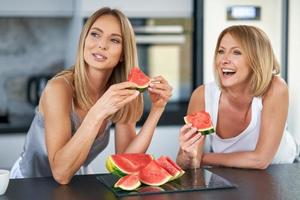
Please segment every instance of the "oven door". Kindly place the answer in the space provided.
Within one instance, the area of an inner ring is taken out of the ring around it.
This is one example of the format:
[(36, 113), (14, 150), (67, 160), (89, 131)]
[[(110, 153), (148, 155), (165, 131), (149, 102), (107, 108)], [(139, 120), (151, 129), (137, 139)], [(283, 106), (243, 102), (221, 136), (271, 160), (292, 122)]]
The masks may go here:
[[(147, 74), (151, 77), (161, 75), (166, 78), (169, 83), (173, 88), (173, 94), (159, 123), (161, 125), (183, 124), (183, 118), (186, 113), (188, 101), (190, 97), (192, 89), (192, 44), (191, 39), (192, 35), (191, 26), (191, 20), (187, 19), (151, 19), (145, 20), (144, 25), (134, 26), (136, 37), (139, 61), (139, 67)], [(151, 107), (151, 103), (148, 95), (144, 95), (145, 107), (145, 114), (141, 121), (144, 121)]]

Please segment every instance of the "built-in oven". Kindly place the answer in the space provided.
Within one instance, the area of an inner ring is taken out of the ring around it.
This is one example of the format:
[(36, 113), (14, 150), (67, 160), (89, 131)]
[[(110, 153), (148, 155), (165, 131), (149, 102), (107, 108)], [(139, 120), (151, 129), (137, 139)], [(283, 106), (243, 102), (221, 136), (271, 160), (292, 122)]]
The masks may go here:
[[(193, 25), (191, 18), (156, 18), (148, 19), (139, 18), (135, 19), (130, 19), (135, 31), (139, 61), (139, 67), (147, 74), (151, 77), (161, 75), (165, 77), (173, 88), (173, 95), (167, 105), (164, 113), (159, 123), (160, 125), (183, 124), (183, 117), (186, 113), (188, 101), (191, 94), (193, 81), (192, 78), (192, 36), (193, 32), (192, 29)], [(141, 123), (145, 120), (150, 109), (151, 103), (148, 95), (144, 94), (145, 108), (145, 113), (142, 118)]]

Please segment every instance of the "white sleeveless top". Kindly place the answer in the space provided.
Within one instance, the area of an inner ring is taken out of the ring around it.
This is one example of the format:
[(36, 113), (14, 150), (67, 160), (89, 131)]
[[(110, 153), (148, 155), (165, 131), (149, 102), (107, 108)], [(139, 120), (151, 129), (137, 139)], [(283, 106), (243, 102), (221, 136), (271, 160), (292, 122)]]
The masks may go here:
[[(238, 135), (234, 137), (230, 138), (222, 139), (215, 133), (208, 135), (206, 139), (205, 150), (207, 152), (223, 153), (227, 153), (243, 151), (254, 151), (259, 137), (260, 129), (261, 113), (263, 106), (261, 97), (254, 97), (252, 101), (251, 110), (251, 119), (249, 125)], [(291, 134), (285, 129), (279, 148), (272, 162), (273, 164), (286, 163), (292, 163), (296, 157), (297, 153), (297, 149), (295, 141)], [(216, 131), (218, 115), (219, 101), (221, 92), (219, 88), (215, 82), (211, 82), (205, 85), (205, 109), (211, 116), (213, 125)]]

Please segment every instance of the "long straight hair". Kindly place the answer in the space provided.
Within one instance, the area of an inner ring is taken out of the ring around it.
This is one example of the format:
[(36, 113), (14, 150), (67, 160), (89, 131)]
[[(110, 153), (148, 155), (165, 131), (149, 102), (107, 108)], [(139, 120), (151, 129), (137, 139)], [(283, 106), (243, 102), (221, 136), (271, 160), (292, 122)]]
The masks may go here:
[[(131, 24), (128, 19), (120, 10), (105, 7), (98, 10), (89, 17), (84, 26), (81, 33), (79, 42), (78, 47), (76, 60), (75, 65), (71, 67), (71, 68), (60, 73), (57, 76), (63, 75), (68, 73), (72, 73), (73, 77), (74, 95), (74, 101), (75, 105), (85, 110), (89, 110), (95, 103), (89, 95), (87, 87), (89, 83), (86, 67), (88, 67), (84, 60), (84, 52), (85, 40), (91, 28), (94, 23), (100, 16), (107, 15), (111, 15), (116, 17), (120, 21), (121, 27), (121, 32), (123, 39), (122, 48), (122, 62), (120, 62), (115, 66), (109, 79), (106, 86), (107, 88), (111, 85), (122, 82), (127, 80), (128, 75), (132, 67), (138, 66), (138, 62), (136, 45), (134, 32)], [(137, 98), (130, 103), (126, 105), (110, 117), (113, 122), (120, 122), (124, 123), (129, 122), (135, 122), (139, 120), (143, 112), (143, 98), (141, 94)]]

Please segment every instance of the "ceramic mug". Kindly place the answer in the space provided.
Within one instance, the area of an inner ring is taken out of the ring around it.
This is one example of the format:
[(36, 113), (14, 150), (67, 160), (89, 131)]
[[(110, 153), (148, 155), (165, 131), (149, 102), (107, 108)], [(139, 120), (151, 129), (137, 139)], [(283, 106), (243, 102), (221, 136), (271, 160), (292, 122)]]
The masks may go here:
[(5, 193), (8, 186), (9, 180), (9, 174), (10, 172), (8, 170), (0, 169), (0, 195), (3, 195)]

